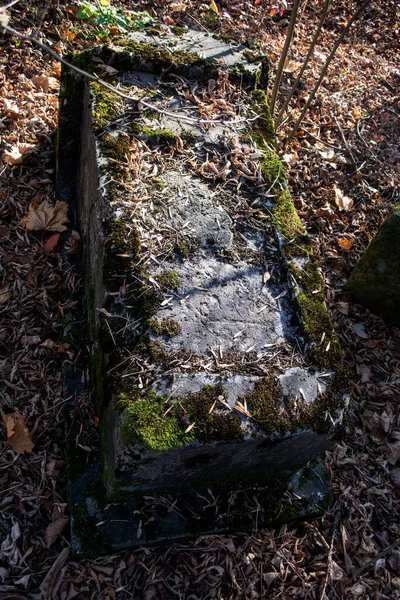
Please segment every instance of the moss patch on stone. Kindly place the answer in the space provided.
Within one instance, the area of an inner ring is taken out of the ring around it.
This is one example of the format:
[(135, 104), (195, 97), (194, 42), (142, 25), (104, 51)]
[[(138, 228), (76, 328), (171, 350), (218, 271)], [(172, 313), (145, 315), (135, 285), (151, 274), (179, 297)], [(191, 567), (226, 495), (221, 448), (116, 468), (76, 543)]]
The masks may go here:
[(116, 161), (124, 162), (130, 147), (130, 142), (128, 137), (119, 135), (115, 136), (108, 134), (101, 136), (100, 141), (101, 149), (104, 155)]
[[(125, 414), (125, 419), (121, 431), (121, 436), (123, 443), (128, 444), (134, 441), (141, 443), (147, 448), (154, 451), (165, 451), (181, 447), (193, 440), (195, 435), (191, 432), (185, 434), (185, 429), (179, 421), (174, 411), (171, 411), (166, 415), (167, 406), (164, 398), (149, 390), (144, 398), (133, 401), (128, 401)], [(121, 400), (124, 400), (124, 394), (121, 394)]]
[(277, 432), (284, 433), (288, 431), (288, 423), (286, 414), (282, 409), (282, 387), (278, 379), (274, 375), (270, 375), (259, 380), (255, 385), (254, 389), (246, 395), (245, 399), (249, 410), (252, 416), (262, 427), (266, 432), (271, 433)]
[(308, 295), (305, 293), (299, 293), (295, 299), (303, 328), (310, 342), (312, 342), (311, 355), (312, 364), (317, 368), (322, 370), (329, 368), (343, 370), (343, 354), (340, 345), (333, 328), (332, 322), (323, 297), (318, 294), (312, 295)]
[(270, 113), (268, 97), (263, 90), (258, 89), (252, 91), (250, 95), (256, 105), (256, 107), (259, 117), (254, 123), (252, 129), (252, 136), (258, 146), (265, 147), (265, 144), (275, 144), (275, 130), (273, 121)]
[(222, 383), (215, 386), (206, 385), (197, 393), (192, 394), (184, 398), (169, 398), (169, 405), (163, 397), (150, 390), (142, 398), (138, 390), (131, 392), (125, 391), (121, 393), (116, 404), (117, 409), (124, 412), (124, 422), (121, 432), (122, 441), (126, 444), (136, 441), (142, 444), (149, 449), (156, 451), (164, 451), (181, 447), (196, 440), (204, 443), (214, 441), (227, 441), (244, 438), (240, 417), (232, 412), (220, 411), (218, 404), (218, 396), (225, 397)]
[(217, 384), (216, 386), (206, 385), (198, 393), (192, 394), (180, 402), (187, 412), (190, 422), (195, 424), (197, 440), (201, 442), (220, 441), (228, 441), (236, 439), (242, 439), (244, 436), (241, 426), (241, 420), (235, 413), (219, 412), (218, 401), (219, 396), (225, 397), (222, 384)]
[(179, 286), (179, 276), (177, 272), (172, 270), (166, 270), (156, 276), (156, 280), (160, 285), (163, 288), (171, 290), (176, 290)]
[(122, 106), (121, 99), (118, 95), (108, 90), (102, 86), (94, 82), (90, 82), (90, 87), (94, 102), (92, 114), (93, 122), (95, 128), (102, 128), (115, 118), (120, 115)]
[(275, 199), (273, 207), (271, 208), (274, 224), (279, 233), (285, 237), (288, 240), (294, 239), (305, 235), (305, 230), (302, 224), (289, 193), (287, 190), (283, 190)]
[(181, 332), (181, 328), (180, 324), (176, 321), (170, 318), (165, 318), (161, 320), (154, 318), (148, 320), (148, 324), (153, 330), (157, 335), (164, 335), (168, 337), (173, 337), (177, 335)]

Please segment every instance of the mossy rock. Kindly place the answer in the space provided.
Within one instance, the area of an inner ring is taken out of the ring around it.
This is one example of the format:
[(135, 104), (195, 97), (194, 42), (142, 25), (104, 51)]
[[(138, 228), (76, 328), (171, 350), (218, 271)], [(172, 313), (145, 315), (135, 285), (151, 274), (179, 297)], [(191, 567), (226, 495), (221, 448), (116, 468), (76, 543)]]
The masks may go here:
[(400, 207), (399, 205), (385, 221), (377, 234), (373, 239), (362, 257), (357, 264), (344, 289), (352, 293), (353, 300), (390, 322), (400, 323)]

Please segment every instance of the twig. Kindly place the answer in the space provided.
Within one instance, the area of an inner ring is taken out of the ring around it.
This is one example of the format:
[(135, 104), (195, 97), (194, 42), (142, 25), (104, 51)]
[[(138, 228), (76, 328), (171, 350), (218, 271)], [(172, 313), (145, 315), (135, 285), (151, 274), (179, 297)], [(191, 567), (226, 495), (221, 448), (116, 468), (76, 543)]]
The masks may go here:
[(210, 124), (236, 125), (242, 123), (249, 123), (258, 119), (259, 115), (249, 118), (244, 118), (228, 121), (221, 119), (198, 119), (176, 114), (157, 107), (139, 98), (135, 98), (123, 93), (117, 88), (109, 84), (95, 75), (89, 73), (70, 63), (64, 59), (48, 46), (31, 36), (22, 33), (2, 23), (0, 27), (5, 30), (21, 39), (28, 41), (35, 44), (48, 53), (68, 68), (76, 72), (80, 75), (102, 86), (122, 98), (128, 101), (138, 103), (145, 107), (162, 115), (167, 116), (176, 120), (189, 122), (197, 125)]
[(18, 3), (21, 0), (13, 0), (6, 5), (0, 6), (0, 11), (6, 10), (10, 8), (14, 5)]
[(326, 594), (325, 594), (328, 582), (330, 566), (332, 561), (333, 548), (334, 544), (339, 521), (339, 514), (338, 514), (335, 519), (332, 535), (332, 536), (327, 559), (327, 574), (322, 591), (320, 596), (320, 600), (324, 600)]
[(351, 158), (354, 168), (355, 166), (356, 171), (358, 171), (357, 164), (355, 160), (354, 156), (349, 146), (345, 137), (342, 129), (335, 115), (333, 115), (333, 117), (342, 139), (349, 154)]
[(298, 129), (318, 90), (326, 74), (330, 64), (339, 46), (342, 42), (354, 22), (368, 6), (371, 2), (371, 0), (366, 0), (351, 18), (339, 37), (336, 42), (323, 67), (321, 74), (310, 95), (301, 113), (301, 114), (285, 141), (288, 143), (292, 140)]
[(352, 577), (354, 581), (360, 574), (371, 566), (378, 559), (384, 556), (391, 550), (397, 547), (400, 543), (400, 539), (397, 539), (391, 544), (385, 548), (379, 553), (376, 555), (365, 564), (354, 571), (354, 572)]
[(325, 0), (325, 4), (316, 30), (309, 49), (300, 71), (292, 87), (286, 100), (280, 110), (275, 122), (275, 129), (279, 126), (283, 115), (287, 109), (290, 102), (299, 84), (301, 79), (310, 59), (315, 47), (316, 43), (318, 39), (328, 11), (331, 1), (332, 0)]
[(285, 62), (292, 38), (297, 17), (299, 5), (300, 0), (294, 0), (288, 31), (282, 52), (279, 61), (273, 89), (271, 96), (270, 107), (270, 113), (272, 117), (279, 88)]

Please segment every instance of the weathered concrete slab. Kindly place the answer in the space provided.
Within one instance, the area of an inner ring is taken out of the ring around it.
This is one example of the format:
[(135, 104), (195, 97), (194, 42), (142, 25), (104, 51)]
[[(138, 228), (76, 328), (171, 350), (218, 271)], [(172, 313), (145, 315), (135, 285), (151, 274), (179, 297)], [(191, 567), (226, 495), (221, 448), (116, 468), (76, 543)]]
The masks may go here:
[[(100, 422), (100, 460), (85, 462), (85, 468), (71, 481), (71, 498), (81, 508), (73, 526), (75, 550), (86, 552), (79, 525), (89, 523), (100, 539), (117, 548), (248, 525), (250, 520), (232, 518), (232, 502), (220, 508), (225, 517), (209, 517), (204, 499), (210, 494), (239, 500), (242, 486), (256, 486), (264, 522), (316, 513), (328, 499), (327, 479), (306, 468), (308, 461), (320, 460), (339, 428), (348, 399), (342, 355), (324, 304), (322, 281), (311, 255), (310, 244), (291, 201), (284, 171), (274, 150), (264, 93), (237, 95), (232, 67), (243, 61), (245, 51), (192, 32), (174, 39), (169, 29), (152, 46), (137, 37), (119, 49), (92, 51), (118, 65), (117, 81), (139, 92), (150, 84), (156, 113), (140, 110), (132, 114), (132, 107), (92, 86), (93, 104), (88, 103), (89, 87), (68, 79), (60, 119), (60, 156), (63, 151), (71, 112), (70, 97), (84, 116), (74, 120), (74, 134), (81, 139), (75, 174), (69, 165), (70, 191), (59, 166), (60, 189), (75, 203), (84, 245), (85, 286), (91, 385)], [(202, 51), (201, 61), (192, 60), (191, 78), (198, 77), (195, 96), (185, 80), (188, 65), (181, 62), (189, 41)], [(168, 48), (169, 70), (159, 77), (160, 51)], [(208, 66), (218, 64), (227, 70), (210, 83)], [(174, 507), (174, 514), (166, 513), (165, 497)], [(222, 115), (214, 125), (207, 116)], [(310, 489), (304, 482), (304, 473), (310, 477)], [(282, 510), (289, 496), (291, 510)], [(88, 53), (84, 60), (97, 64)]]

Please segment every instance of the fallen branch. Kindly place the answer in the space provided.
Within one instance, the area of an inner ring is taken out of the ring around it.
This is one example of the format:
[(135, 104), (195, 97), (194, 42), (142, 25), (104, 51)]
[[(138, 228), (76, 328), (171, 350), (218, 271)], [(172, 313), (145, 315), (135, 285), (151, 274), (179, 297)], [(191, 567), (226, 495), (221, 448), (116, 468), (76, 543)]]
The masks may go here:
[(291, 141), (296, 133), (318, 90), (326, 74), (330, 64), (338, 48), (346, 36), (355, 20), (358, 18), (371, 2), (371, 0), (366, 0), (351, 18), (344, 29), (336, 42), (323, 67), (321, 74), (310, 95), (299, 117), (285, 141), (287, 144)]
[(96, 75), (91, 74), (67, 61), (58, 54), (50, 47), (33, 37), (20, 32), (2, 22), (0, 28), (21, 39), (35, 44), (65, 66), (74, 71), (83, 77), (95, 82), (122, 98), (128, 101), (138, 103), (147, 108), (160, 114), (174, 119), (180, 121), (184, 121), (198, 125), (209, 124), (238, 125), (237, 124), (253, 122), (259, 118), (259, 115), (249, 118), (244, 118), (228, 121), (221, 119), (198, 119), (181, 115), (165, 110), (159, 108), (149, 103), (142, 99), (130, 96), (120, 91), (119, 89), (103, 80)]

